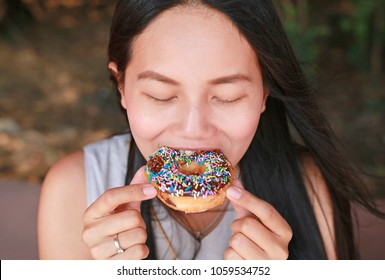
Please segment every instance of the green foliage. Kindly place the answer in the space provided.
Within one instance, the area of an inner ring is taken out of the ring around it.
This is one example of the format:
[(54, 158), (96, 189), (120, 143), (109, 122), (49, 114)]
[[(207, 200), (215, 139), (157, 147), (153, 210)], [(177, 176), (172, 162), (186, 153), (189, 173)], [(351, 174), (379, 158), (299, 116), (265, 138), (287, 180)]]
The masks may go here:
[[(385, 0), (349, 0), (342, 2), (325, 1), (325, 8), (328, 12), (323, 14), (324, 6), (320, 6), (309, 0), (274, 0), (280, 14), (282, 21), (296, 53), (300, 61), (305, 64), (304, 69), (307, 73), (311, 69), (307, 63), (314, 63), (319, 55), (320, 46), (322, 45), (327, 49), (331, 49), (340, 43), (334, 40), (342, 40), (347, 62), (352, 66), (352, 70), (357, 72), (364, 73), (374, 78), (379, 77), (384, 70), (385, 58)], [(330, 23), (326, 23), (332, 18), (337, 19), (336, 24)]]
[(385, 28), (384, 24), (380, 25), (376, 25), (373, 21), (376, 12), (382, 14), (378, 16), (383, 16), (385, 13), (385, 9), (384, 0), (352, 0), (353, 9), (350, 15), (341, 19), (340, 24), (341, 30), (352, 38), (352, 43), (350, 47), (347, 51), (347, 55), (348, 59), (359, 71), (364, 72), (368, 71), (370, 67), (370, 49), (372, 45), (372, 41), (375, 36), (380, 36), (384, 42), (385, 34)]
[[(309, 24), (306, 22), (301, 22), (299, 11), (299, 8), (294, 3), (285, 1), (287, 2), (278, 4), (276, 5), (280, 8), (281, 18), (282, 22), (294, 49), (294, 50), (306, 73), (311, 74), (314, 68), (312, 66), (316, 60), (319, 54), (319, 40), (329, 35), (330, 31), (327, 25), (323, 24)], [(309, 11), (301, 11), (309, 15)]]
[(314, 61), (317, 57), (319, 53), (319, 49), (318, 40), (323, 37), (327, 36), (329, 34), (329, 30), (326, 25), (316, 24), (307, 26), (303, 26), (298, 19), (298, 9), (293, 5), (286, 5), (285, 9), (287, 17), (284, 21), (284, 25), (287, 33), (300, 60), (304, 62), (310, 62)]

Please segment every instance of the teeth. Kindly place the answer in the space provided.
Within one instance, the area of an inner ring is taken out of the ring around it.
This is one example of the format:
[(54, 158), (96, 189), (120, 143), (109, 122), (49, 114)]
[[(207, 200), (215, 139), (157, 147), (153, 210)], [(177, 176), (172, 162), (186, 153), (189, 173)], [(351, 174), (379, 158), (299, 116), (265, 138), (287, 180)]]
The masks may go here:
[(188, 157), (189, 156), (193, 155), (194, 151), (188, 150), (186, 150), (185, 153)]
[(194, 154), (194, 151), (188, 150), (180, 150), (178, 151), (182, 154), (186, 154), (184, 155), (190, 156)]

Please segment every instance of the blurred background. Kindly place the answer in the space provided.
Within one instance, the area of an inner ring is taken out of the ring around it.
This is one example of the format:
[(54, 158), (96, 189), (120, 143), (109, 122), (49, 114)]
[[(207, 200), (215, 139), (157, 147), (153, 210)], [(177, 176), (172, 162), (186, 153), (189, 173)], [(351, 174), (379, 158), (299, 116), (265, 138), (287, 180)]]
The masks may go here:
[[(0, 259), (37, 259), (36, 232), (36, 215), (40, 185), (48, 169), (58, 158), (81, 148), (85, 144), (120, 131), (126, 127), (126, 122), (119, 108), (107, 71), (107, 49), (109, 26), (116, 1), (104, 0), (0, 0)], [(299, 0), (275, 0), (276, 6), (297, 54), (321, 105), (337, 135), (353, 160), (360, 166), (371, 191), (381, 204), (385, 197), (385, 0), (325, 0), (321, 1)], [(385, 223), (360, 210), (360, 243), (363, 258), (385, 258), (385, 246), (378, 246), (380, 239), (384, 245)]]

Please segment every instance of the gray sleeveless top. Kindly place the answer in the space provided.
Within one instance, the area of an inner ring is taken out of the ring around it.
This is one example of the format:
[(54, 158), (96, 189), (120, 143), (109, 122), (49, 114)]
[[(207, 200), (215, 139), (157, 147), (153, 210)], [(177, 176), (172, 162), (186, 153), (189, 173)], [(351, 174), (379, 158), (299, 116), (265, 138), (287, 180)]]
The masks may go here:
[[(126, 133), (92, 143), (85, 146), (84, 151), (88, 205), (92, 204), (96, 199), (108, 189), (125, 185), (128, 152), (131, 135)], [(183, 227), (170, 216), (164, 206), (158, 199), (153, 199), (154, 207), (162, 226), (176, 253), (179, 259), (193, 259), (195, 254), (195, 259), (223, 259), (224, 253), (227, 248), (231, 233), (230, 226), (235, 217), (235, 212), (230, 203), (226, 210), (226, 212), (219, 224), (206, 236), (199, 242)], [(158, 259), (173, 259), (173, 256), (160, 230), (153, 220), (152, 224)]]

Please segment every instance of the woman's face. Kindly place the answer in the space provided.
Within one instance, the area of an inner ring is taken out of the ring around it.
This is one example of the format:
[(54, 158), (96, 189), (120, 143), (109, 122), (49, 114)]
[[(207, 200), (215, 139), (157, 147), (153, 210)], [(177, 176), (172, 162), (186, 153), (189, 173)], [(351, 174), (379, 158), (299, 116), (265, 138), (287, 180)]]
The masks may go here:
[[(160, 147), (164, 145), (183, 150), (197, 150), (220, 149), (235, 166), (245, 153), (256, 131), (261, 114), (264, 110), (266, 96), (259, 67), (256, 56), (248, 42), (226, 16), (212, 9), (201, 7), (179, 7), (165, 12), (152, 22), (140, 36), (134, 41), (131, 60), (127, 67), (121, 91), (122, 95), (121, 103), (126, 110), (132, 133), (141, 152), (146, 158)], [(111, 69), (116, 69), (114, 64), (110, 64)]]

